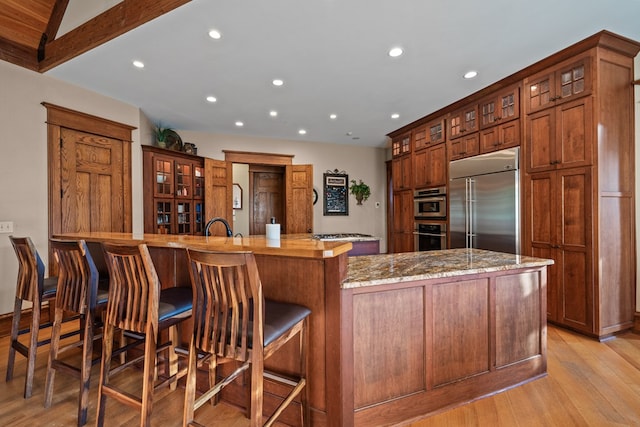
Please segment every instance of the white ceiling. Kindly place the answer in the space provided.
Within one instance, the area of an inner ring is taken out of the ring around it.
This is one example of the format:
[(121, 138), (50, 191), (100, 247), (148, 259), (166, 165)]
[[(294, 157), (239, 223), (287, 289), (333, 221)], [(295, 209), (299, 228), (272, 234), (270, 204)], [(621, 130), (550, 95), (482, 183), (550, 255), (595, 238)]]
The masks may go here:
[[(140, 107), (151, 120), (181, 130), (380, 147), (386, 146), (386, 134), (453, 102), (603, 29), (640, 41), (640, 0), (319, 0), (195, 0), (116, 39), (51, 70), (47, 74)], [(402, 46), (406, 54), (396, 59), (386, 55), (392, 46)], [(472, 68), (480, 73), (474, 80), (463, 80), (462, 75)], [(214, 28), (222, 32), (221, 40), (212, 40), (207, 33)], [(131, 63), (135, 58), (145, 62), (145, 69), (135, 69)], [(279, 88), (270, 83), (276, 77), (286, 82)], [(205, 100), (208, 94), (218, 98), (214, 105)], [(278, 110), (277, 118), (270, 117), (269, 110)], [(244, 122), (242, 129), (235, 126), (237, 120)], [(331, 112), (339, 116), (334, 120), (328, 119)], [(306, 129), (306, 135), (298, 135), (298, 129)], [(392, 113), (400, 114), (399, 119), (390, 119)]]

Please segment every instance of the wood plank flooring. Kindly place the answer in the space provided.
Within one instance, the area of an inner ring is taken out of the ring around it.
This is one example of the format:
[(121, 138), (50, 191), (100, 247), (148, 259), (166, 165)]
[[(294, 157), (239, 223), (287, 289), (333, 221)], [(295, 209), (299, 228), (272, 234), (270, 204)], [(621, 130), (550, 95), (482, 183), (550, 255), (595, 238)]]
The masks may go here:
[[(457, 408), (405, 424), (411, 427), (500, 426), (510, 427), (547, 426), (640, 426), (640, 334), (626, 333), (603, 343), (549, 325), (548, 332), (548, 376)], [(48, 347), (44, 347), (38, 355), (33, 397), (25, 401), (23, 397), (25, 358), (18, 357), (13, 380), (7, 384), (0, 378), (0, 426), (24, 427), (47, 426), (76, 426), (78, 384), (72, 378), (57, 374), (53, 404), (48, 410), (42, 406)], [(168, 427), (181, 425), (183, 390), (173, 392), (164, 387), (156, 396), (154, 402), (153, 425)], [(249, 422), (241, 412), (223, 403), (214, 408), (206, 404), (199, 410), (197, 419), (205, 425), (235, 427), (248, 426)], [(130, 426), (139, 424), (137, 412), (111, 400), (107, 408), (107, 426)], [(95, 425), (97, 390), (99, 367), (94, 365), (92, 380), (88, 426)], [(0, 338), (0, 374), (5, 377), (9, 339)], [(133, 391), (137, 391), (138, 377), (134, 374), (127, 377)]]

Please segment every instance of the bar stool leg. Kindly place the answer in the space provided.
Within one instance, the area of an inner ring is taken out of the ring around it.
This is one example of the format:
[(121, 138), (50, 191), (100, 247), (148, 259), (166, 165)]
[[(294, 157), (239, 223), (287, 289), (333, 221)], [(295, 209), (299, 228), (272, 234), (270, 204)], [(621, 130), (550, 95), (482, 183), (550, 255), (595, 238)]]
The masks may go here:
[(98, 392), (98, 401), (97, 405), (98, 409), (96, 424), (99, 427), (103, 427), (106, 405), (106, 396), (103, 391), (103, 385), (109, 384), (109, 371), (111, 363), (113, 345), (114, 325), (106, 323), (103, 332), (103, 345), (101, 365), (100, 382)]

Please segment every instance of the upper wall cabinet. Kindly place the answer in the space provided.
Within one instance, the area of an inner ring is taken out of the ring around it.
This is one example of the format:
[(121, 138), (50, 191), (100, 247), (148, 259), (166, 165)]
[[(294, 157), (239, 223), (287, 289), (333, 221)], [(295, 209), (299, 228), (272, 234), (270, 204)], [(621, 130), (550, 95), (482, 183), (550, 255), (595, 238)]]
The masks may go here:
[(532, 113), (568, 101), (572, 99), (590, 94), (592, 89), (592, 80), (591, 65), (592, 57), (588, 54), (583, 54), (569, 61), (566, 61), (550, 69), (531, 76), (525, 79), (525, 107), (527, 113)]
[(520, 107), (519, 96), (520, 90), (519, 86), (513, 86), (490, 96), (482, 100), (479, 105), (480, 123), (480, 129), (484, 129), (496, 125), (519, 118), (520, 114)]
[(411, 131), (393, 139), (392, 142), (392, 156), (395, 158), (407, 154), (411, 153)]
[(447, 120), (448, 125), (447, 128), (448, 135), (450, 140), (464, 136), (476, 131), (479, 129), (478, 116), (478, 104), (473, 104), (452, 113)]

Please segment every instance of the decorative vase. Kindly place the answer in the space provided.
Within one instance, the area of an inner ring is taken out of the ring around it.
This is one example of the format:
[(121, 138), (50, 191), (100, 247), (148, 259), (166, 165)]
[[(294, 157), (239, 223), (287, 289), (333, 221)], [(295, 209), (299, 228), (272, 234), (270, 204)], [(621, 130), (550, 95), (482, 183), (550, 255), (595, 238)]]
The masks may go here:
[(358, 194), (356, 195), (357, 205), (362, 205), (363, 196), (362, 194)]

